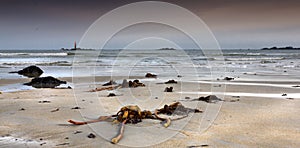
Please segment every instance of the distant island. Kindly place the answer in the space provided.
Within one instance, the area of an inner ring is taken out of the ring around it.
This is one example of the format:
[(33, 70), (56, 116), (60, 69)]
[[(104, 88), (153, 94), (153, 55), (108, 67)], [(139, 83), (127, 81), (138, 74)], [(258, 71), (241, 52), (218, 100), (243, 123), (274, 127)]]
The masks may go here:
[(267, 48), (262, 48), (262, 50), (300, 50), (300, 48), (295, 48), (291, 46), (283, 47), (279, 47), (273, 46), (275, 47)]
[(67, 50), (65, 51), (76, 50), (80, 50), (82, 48), (78, 48), (75, 40), (74, 44), (74, 48), (69, 49), (65, 48), (61, 48), (61, 50)]
[(177, 49), (171, 48), (161, 48), (158, 50), (175, 50)]

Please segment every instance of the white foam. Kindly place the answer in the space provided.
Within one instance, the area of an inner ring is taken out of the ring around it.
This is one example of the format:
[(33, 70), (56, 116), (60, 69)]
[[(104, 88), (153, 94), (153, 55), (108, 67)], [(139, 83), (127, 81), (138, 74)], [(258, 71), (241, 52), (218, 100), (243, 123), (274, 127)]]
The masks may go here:
[[(45, 143), (44, 141), (40, 142), (33, 140), (29, 140), (18, 138), (17, 138), (10, 136), (6, 136), (4, 137), (0, 137), (0, 147), (28, 147), (33, 147), (42, 146), (39, 144)], [(46, 145), (50, 146), (49, 144)]]
[(236, 58), (225, 58), (225, 61), (254, 61), (269, 60), (282, 60), (286, 58), (282, 57), (238, 57), (240, 58), (234, 57)]

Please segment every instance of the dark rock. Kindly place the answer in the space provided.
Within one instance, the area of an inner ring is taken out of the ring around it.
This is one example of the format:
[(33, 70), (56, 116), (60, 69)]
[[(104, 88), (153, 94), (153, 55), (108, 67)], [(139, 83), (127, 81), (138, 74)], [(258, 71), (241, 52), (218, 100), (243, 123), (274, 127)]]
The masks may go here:
[(38, 101), (38, 103), (51, 103), (51, 101), (45, 100), (41, 101)]
[(219, 85), (215, 85), (212, 87), (222, 87), (222, 85), (220, 84)]
[(44, 142), (39, 145), (42, 146), (46, 144), (46, 142)]
[(188, 148), (193, 148), (204, 147), (208, 147), (210, 145), (204, 144), (200, 145), (194, 145), (186, 147)]
[(41, 77), (32, 79), (31, 82), (27, 83), (24, 83), (24, 85), (33, 86), (31, 87), (40, 88), (55, 88), (55, 87), (60, 85), (61, 84), (66, 84), (66, 81), (62, 81), (50, 76), (46, 77)]
[(136, 79), (137, 80), (131, 81), (128, 82), (129, 86), (130, 87), (134, 87), (132, 88), (139, 87), (145, 87), (145, 84), (141, 83), (140, 81)]
[(214, 95), (210, 95), (205, 97), (200, 97), (199, 96), (198, 101), (203, 101), (209, 103), (213, 103), (218, 101), (222, 101), (223, 100)]
[(185, 97), (185, 99), (192, 99), (189, 97)]
[(17, 74), (22, 75), (30, 78), (34, 77), (35, 78), (39, 77), (42, 73), (43, 75), (43, 69), (42, 71), (39, 67), (32, 65), (34, 66), (30, 66), (18, 71), (8, 72), (11, 73), (19, 73)]
[(150, 73), (148, 73), (144, 76), (147, 78), (157, 78), (157, 75)]
[(170, 81), (165, 82), (165, 84), (177, 84), (177, 81), (173, 80), (168, 80)]
[(26, 110), (24, 109), (26, 108), (22, 108), (18, 110), (23, 111)]
[(236, 99), (234, 100), (230, 100), (230, 102), (236, 102), (240, 101), (240, 99)]
[(115, 85), (117, 84), (115, 81), (111, 80), (110, 81), (102, 85), (102, 86), (106, 86)]
[(129, 86), (130, 87), (134, 87), (134, 85), (132, 81), (130, 81), (128, 82)]
[(110, 94), (106, 97), (113, 97), (117, 95), (113, 93), (112, 93), (108, 93)]
[(230, 81), (235, 79), (231, 77), (230, 77), (226, 77), (222, 80), (225, 80)]
[(157, 110), (157, 112), (161, 114), (172, 115), (172, 114), (175, 115), (188, 115), (190, 113), (202, 113), (202, 111), (198, 109), (196, 109), (188, 108), (184, 106), (179, 102), (175, 102), (170, 105), (164, 105), (164, 107), (160, 109)]
[(288, 95), (284, 93), (283, 95), (282, 93), (282, 96), (286, 96)]
[(177, 75), (178, 79), (179, 78), (183, 77), (181, 75)]
[(75, 131), (74, 134), (78, 134), (83, 132), (82, 131)]
[(72, 108), (70, 109), (81, 109), (81, 108), (77, 106)]
[(166, 87), (164, 91), (165, 92), (173, 92), (173, 87)]
[(300, 87), (300, 85), (294, 85), (296, 86), (291, 86), (294, 87)]
[(86, 137), (91, 138), (95, 138), (96, 136), (92, 133), (91, 133)]

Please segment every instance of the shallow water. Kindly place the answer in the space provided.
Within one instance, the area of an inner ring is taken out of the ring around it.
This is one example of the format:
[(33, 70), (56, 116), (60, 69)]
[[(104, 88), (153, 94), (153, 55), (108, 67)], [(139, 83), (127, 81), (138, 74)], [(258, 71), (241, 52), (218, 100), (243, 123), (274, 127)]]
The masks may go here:
[(177, 93), (186, 94), (198, 94), (213, 95), (217, 95), (234, 96), (241, 96), (252, 97), (256, 97), (273, 98), (285, 99), (287, 98), (300, 99), (300, 93), (289, 93), (285, 96), (282, 96), (282, 93), (249, 93), (233, 92), (179, 92)]

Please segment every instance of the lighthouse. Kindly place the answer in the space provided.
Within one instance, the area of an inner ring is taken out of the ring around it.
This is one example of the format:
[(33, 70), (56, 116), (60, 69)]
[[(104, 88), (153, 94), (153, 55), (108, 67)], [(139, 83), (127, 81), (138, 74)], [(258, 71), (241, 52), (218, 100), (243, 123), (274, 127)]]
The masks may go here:
[(76, 44), (76, 40), (74, 43), (74, 50), (76, 50), (77, 49)]
[(69, 49), (68, 48), (64, 49), (66, 48), (61, 48), (61, 50), (80, 50), (80, 48), (77, 48), (77, 44), (75, 40), (74, 43), (74, 47)]

